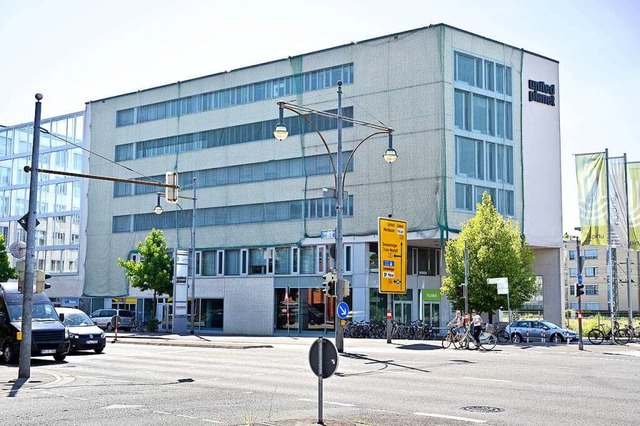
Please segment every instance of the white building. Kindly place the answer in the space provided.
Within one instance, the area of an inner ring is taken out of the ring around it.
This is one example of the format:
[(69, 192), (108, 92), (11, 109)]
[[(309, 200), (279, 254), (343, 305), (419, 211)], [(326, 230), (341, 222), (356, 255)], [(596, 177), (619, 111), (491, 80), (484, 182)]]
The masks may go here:
[[(322, 187), (333, 186), (334, 177), (326, 150), (315, 130), (293, 115), (286, 115), (290, 136), (284, 141), (276, 141), (272, 134), (278, 115), (277, 101), (285, 100), (317, 110), (335, 111), (337, 81), (343, 81), (343, 114), (367, 122), (381, 123), (394, 129), (394, 146), (400, 158), (391, 165), (381, 159), (388, 142), (385, 135), (370, 138), (355, 151), (344, 183), (348, 196), (344, 214), (344, 272), (354, 288), (346, 300), (358, 319), (384, 318), (387, 297), (378, 293), (377, 256), (377, 218), (390, 216), (408, 221), (409, 269), (406, 295), (394, 297), (394, 316), (403, 321), (426, 319), (442, 324), (449, 318), (451, 306), (439, 291), (443, 267), (442, 247), (472, 215), (484, 191), (490, 192), (500, 212), (517, 220), (536, 254), (535, 270), (543, 284), (544, 317), (560, 324), (563, 310), (559, 102), (558, 62), (519, 48), (440, 24), (90, 102), (86, 105), (87, 143), (93, 153), (89, 166), (92, 174), (163, 181), (165, 171), (178, 171), (183, 195), (191, 195), (192, 177), (197, 177), (196, 264), (196, 327), (240, 334), (270, 334), (286, 328), (284, 290), (293, 301), (289, 306), (289, 328), (302, 332), (322, 327), (324, 307), (319, 289), (323, 274), (332, 267), (327, 248), (334, 241), (320, 238), (322, 231), (336, 228), (334, 198), (323, 198)], [(192, 201), (181, 200), (178, 207), (163, 203), (164, 215), (153, 215), (157, 187), (90, 180), (85, 295), (104, 298), (105, 305), (122, 303), (112, 296), (130, 296), (124, 305), (141, 313), (149, 308), (149, 296), (130, 288), (115, 259), (135, 256), (135, 247), (153, 228), (164, 229), (169, 247), (189, 249)], [(372, 131), (362, 126), (344, 126), (344, 151), (349, 155)], [(335, 153), (336, 121), (318, 118), (317, 127)], [(333, 308), (328, 308), (328, 319), (333, 322)]]

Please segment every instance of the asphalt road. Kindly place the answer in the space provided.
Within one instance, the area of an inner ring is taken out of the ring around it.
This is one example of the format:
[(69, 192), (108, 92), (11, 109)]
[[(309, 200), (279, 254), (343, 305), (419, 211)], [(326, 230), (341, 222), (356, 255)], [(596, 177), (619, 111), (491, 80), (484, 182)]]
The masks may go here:
[[(578, 423), (582, 425), (637, 425), (638, 420), (640, 344), (587, 346), (583, 352), (574, 345), (532, 346), (499, 345), (492, 351), (442, 350), (437, 342), (394, 342), (346, 339), (336, 374), (323, 381), (323, 419), (326, 425), (453, 425), (476, 424), (503, 425), (553, 425)], [(180, 425), (184, 424), (265, 425), (304, 425), (316, 423), (320, 417), (318, 402), (319, 381), (311, 371), (308, 360), (312, 338), (261, 338), (270, 344), (219, 348), (110, 343), (102, 355), (90, 353), (69, 356), (64, 363), (56, 363), (48, 358), (32, 358), (31, 379), (26, 383), (17, 380), (18, 367), (0, 365), (1, 400), (0, 423), (16, 425)]]

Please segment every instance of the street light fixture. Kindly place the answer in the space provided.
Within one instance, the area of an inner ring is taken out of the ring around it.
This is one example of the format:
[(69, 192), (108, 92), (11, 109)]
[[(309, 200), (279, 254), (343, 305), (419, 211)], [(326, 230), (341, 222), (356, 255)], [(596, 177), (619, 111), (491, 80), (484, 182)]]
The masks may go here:
[[(193, 204), (192, 209), (191, 234), (190, 264), (191, 268), (191, 326), (190, 335), (195, 333), (194, 327), (195, 309), (195, 272), (196, 266), (195, 257), (195, 249), (196, 239), (195, 235), (196, 217), (196, 204), (197, 200), (196, 191), (196, 177), (193, 177), (193, 197), (179, 195), (178, 198), (187, 199), (192, 200)], [(154, 213), (158, 215), (162, 214), (164, 210), (160, 202), (160, 198), (165, 196), (165, 194), (159, 192), (157, 195), (157, 203), (153, 210)]]
[[(343, 254), (343, 222), (344, 182), (349, 164), (357, 149), (366, 141), (375, 135), (388, 134), (389, 146), (382, 157), (389, 163), (393, 163), (397, 158), (397, 153), (393, 147), (393, 141), (392, 137), (393, 129), (382, 125), (358, 120), (342, 115), (342, 82), (338, 81), (337, 114), (313, 109), (283, 101), (278, 101), (279, 111), (279, 119), (273, 133), (275, 138), (281, 141), (287, 138), (289, 133), (284, 121), (284, 109), (292, 111), (305, 120), (318, 134), (324, 145), (333, 169), (335, 182), (336, 214), (335, 258), (336, 270), (336, 303), (340, 303), (343, 298), (343, 266), (342, 262)], [(373, 133), (367, 136), (357, 144), (343, 166), (342, 123), (346, 122), (373, 129)], [(310, 114), (331, 118), (337, 120), (337, 150), (336, 161), (334, 161), (331, 151), (324, 137), (317, 127), (309, 118)], [(339, 352), (344, 352), (343, 329), (341, 322), (335, 321), (336, 347)]]

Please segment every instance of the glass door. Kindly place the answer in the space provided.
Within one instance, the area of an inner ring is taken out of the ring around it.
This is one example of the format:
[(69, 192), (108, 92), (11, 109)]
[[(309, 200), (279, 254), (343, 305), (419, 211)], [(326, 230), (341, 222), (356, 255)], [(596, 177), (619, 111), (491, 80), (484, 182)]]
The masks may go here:
[(411, 324), (411, 308), (412, 302), (408, 301), (394, 301), (393, 304), (394, 321), (407, 325)]
[(426, 302), (423, 306), (424, 318), (423, 322), (427, 325), (435, 327), (439, 327), (440, 305), (439, 303)]

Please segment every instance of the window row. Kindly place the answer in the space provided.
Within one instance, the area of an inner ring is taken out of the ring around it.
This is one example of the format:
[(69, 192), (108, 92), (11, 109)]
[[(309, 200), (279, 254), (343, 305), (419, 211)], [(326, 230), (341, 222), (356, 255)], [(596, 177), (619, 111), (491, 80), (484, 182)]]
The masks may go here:
[[(587, 277), (597, 277), (597, 267), (584, 267), (584, 276)], [(577, 268), (570, 268), (570, 277), (577, 277)]]
[(456, 176), (476, 179), (491, 182), (503, 182), (509, 184), (514, 184), (513, 146), (498, 144), (496, 143), (456, 136), (456, 165)]
[[(416, 248), (408, 247), (407, 252), (407, 275), (417, 275), (436, 276), (440, 275), (440, 250), (433, 248)], [(375, 271), (379, 269), (378, 256), (378, 242), (373, 243), (369, 243), (369, 250), (368, 254), (369, 260), (369, 269)]]
[(458, 52), (455, 52), (454, 77), (455, 81), (465, 83), (478, 88), (510, 96), (512, 96), (512, 72), (511, 67)]
[(455, 117), (454, 123), (456, 128), (485, 134), (511, 140), (513, 139), (513, 126), (512, 103), (506, 101), (464, 91), (455, 88), (454, 95)]
[(484, 192), (489, 194), (494, 205), (499, 213), (505, 216), (515, 217), (515, 208), (514, 191), (469, 184), (455, 183), (455, 208), (461, 210), (470, 211), (474, 211), (477, 204), (481, 203)]
[[(590, 248), (586, 248), (582, 250), (581, 255), (584, 259), (597, 259), (598, 257), (598, 249)], [(575, 260), (576, 258), (576, 250), (570, 250), (569, 253), (569, 259), (571, 260)]]
[(116, 127), (124, 126), (211, 110), (224, 108), (256, 102), (336, 86), (338, 81), (348, 84), (353, 83), (353, 64), (345, 64), (334, 67), (317, 70), (301, 74), (269, 80), (172, 100), (144, 106), (117, 111), (116, 116)]
[[(41, 152), (51, 148), (64, 146), (68, 146), (67, 140), (72, 142), (77, 146), (83, 146), (83, 127), (84, 117), (83, 112), (79, 112), (63, 116), (47, 119), (43, 119), (41, 123), (41, 129), (47, 130), (40, 133), (40, 145)], [(32, 153), (33, 137), (33, 124), (26, 124), (18, 126), (0, 129), (0, 157), (24, 153)]]
[[(313, 199), (243, 205), (217, 207), (198, 209), (196, 227), (213, 226), (224, 226), (238, 224), (257, 223), (309, 219), (336, 217), (336, 198), (316, 198)], [(153, 229), (170, 229), (191, 227), (192, 217), (192, 210), (165, 211), (163, 214), (147, 213), (130, 215), (114, 216), (112, 223), (112, 233), (119, 233), (145, 231)], [(344, 203), (344, 217), (353, 216), (353, 196), (349, 196)]]
[[(179, 178), (184, 187), (196, 177), (198, 188), (213, 187), (243, 183), (257, 182), (306, 176), (311, 176), (334, 173), (330, 158), (327, 154), (307, 157), (281, 160), (216, 168), (180, 173)], [(118, 197), (154, 193), (158, 191), (156, 186), (137, 184), (126, 182), (114, 182), (114, 197)], [(161, 182), (165, 179), (164, 175), (150, 176), (142, 181)], [(352, 172), (354, 163), (352, 158), (346, 171)], [(348, 158), (350, 151), (345, 151), (343, 161)], [(332, 157), (335, 165), (337, 159), (335, 153)], [(338, 169), (344, 170), (344, 167)]]
[[(274, 139), (273, 132), (278, 120), (268, 120), (257, 122), (193, 133), (119, 145), (115, 146), (115, 161), (121, 161), (152, 157), (183, 152), (194, 151), (203, 149), (257, 141)], [(328, 117), (316, 115), (307, 115), (306, 117), (313, 125), (309, 124), (305, 119), (299, 116), (286, 117), (284, 120), (290, 136), (308, 133), (314, 133), (316, 129), (320, 131), (337, 129), (337, 120)], [(344, 107), (343, 116), (353, 119), (353, 107)], [(342, 123), (344, 128), (352, 127), (354, 123), (346, 122)], [(337, 110), (326, 111), (335, 114)]]

